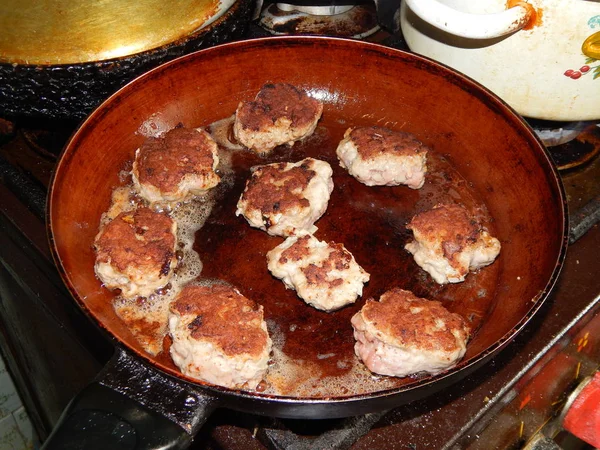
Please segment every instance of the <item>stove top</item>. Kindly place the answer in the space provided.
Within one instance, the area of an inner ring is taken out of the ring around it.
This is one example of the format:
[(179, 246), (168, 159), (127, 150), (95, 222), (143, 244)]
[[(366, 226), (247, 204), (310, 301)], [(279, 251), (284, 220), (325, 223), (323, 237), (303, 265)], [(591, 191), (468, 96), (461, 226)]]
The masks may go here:
[[(570, 392), (587, 376), (598, 370), (600, 358), (600, 264), (597, 255), (600, 244), (600, 227), (596, 224), (600, 213), (600, 157), (600, 127), (588, 123), (571, 142), (548, 148), (560, 171), (567, 194), (571, 219), (571, 242), (563, 271), (552, 294), (539, 312), (511, 344), (487, 364), (456, 384), (425, 399), (388, 411), (345, 419), (311, 421), (276, 419), (222, 409), (212, 415), (195, 440), (192, 449), (373, 449), (492, 448), (539, 448), (540, 437), (564, 448), (587, 448), (564, 431), (557, 420)], [(57, 123), (20, 119), (17, 123), (0, 117), (0, 292), (2, 299), (0, 310), (1, 349), (8, 357), (9, 366), (41, 436), (47, 435), (69, 399), (90, 380), (111, 355), (112, 345), (79, 311), (64, 289), (53, 264), (46, 240), (44, 221), (46, 194), (58, 153), (78, 123)], [(402, 48), (401, 37), (377, 33), (371, 40)], [(30, 337), (33, 326), (38, 331), (35, 338)]]

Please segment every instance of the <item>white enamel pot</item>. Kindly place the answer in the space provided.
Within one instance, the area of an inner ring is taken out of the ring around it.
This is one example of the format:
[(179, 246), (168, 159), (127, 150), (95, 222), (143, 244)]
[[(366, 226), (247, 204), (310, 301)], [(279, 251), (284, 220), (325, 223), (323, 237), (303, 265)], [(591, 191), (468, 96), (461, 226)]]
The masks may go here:
[(399, 21), (405, 40), (412, 51), (443, 63), (471, 77), (491, 90), (524, 116), (538, 119), (567, 121), (600, 120), (600, 3), (596, 0), (530, 0), (525, 1), (498, 0), (403, 0)]

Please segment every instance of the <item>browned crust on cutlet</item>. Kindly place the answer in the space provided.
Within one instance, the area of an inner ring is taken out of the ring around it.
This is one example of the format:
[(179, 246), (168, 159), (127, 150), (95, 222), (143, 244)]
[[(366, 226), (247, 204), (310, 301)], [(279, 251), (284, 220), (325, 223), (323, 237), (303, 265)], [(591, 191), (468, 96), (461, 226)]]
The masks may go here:
[(111, 264), (123, 273), (130, 266), (150, 271), (158, 268), (163, 275), (168, 275), (174, 256), (176, 239), (173, 233), (173, 220), (164, 214), (155, 212), (148, 208), (142, 207), (134, 211), (124, 212), (120, 214), (104, 226), (96, 239), (95, 244), (97, 255), (97, 261)]
[[(393, 339), (397, 340), (400, 346), (410, 346), (429, 351), (436, 350), (452, 351), (456, 349), (457, 343), (456, 338), (451, 331), (458, 333), (466, 340), (468, 336), (468, 327), (464, 319), (459, 314), (449, 312), (440, 302), (419, 298), (409, 291), (395, 288), (382, 295), (379, 302), (369, 298), (361, 311), (364, 320), (369, 322), (380, 331)], [(436, 318), (444, 321), (445, 329), (436, 329)], [(420, 312), (412, 313), (409, 308), (422, 308)]]
[(148, 137), (140, 148), (136, 160), (139, 182), (152, 185), (164, 192), (170, 192), (175, 191), (185, 175), (193, 174), (206, 176), (212, 172), (214, 159), (212, 150), (215, 146), (208, 135), (192, 128), (179, 127), (171, 130), (160, 137)]
[(455, 204), (437, 205), (433, 209), (419, 213), (412, 218), (407, 228), (414, 231), (417, 230), (423, 238), (429, 241), (438, 240), (442, 242), (442, 248), (444, 257), (452, 263), (459, 253), (461, 253), (466, 247), (475, 243), (483, 230), (480, 224), (473, 218), (469, 214), (467, 210), (463, 206)]
[(226, 285), (215, 284), (210, 286), (188, 285), (179, 293), (175, 301), (171, 306), (171, 311), (180, 315), (196, 315), (194, 319), (188, 326), (192, 338), (199, 340), (205, 340), (213, 342), (226, 354), (233, 357), (245, 354), (253, 357), (258, 356), (263, 352), (267, 344), (268, 335), (260, 326), (263, 316), (262, 308), (253, 301), (248, 299), (231, 287)]
[(390, 153), (397, 156), (412, 156), (427, 153), (427, 147), (412, 134), (400, 131), (393, 131), (382, 127), (372, 126), (370, 127), (361, 127), (353, 129), (350, 133), (350, 137), (357, 148), (357, 150), (363, 159), (371, 159), (386, 153)]
[(253, 173), (247, 184), (243, 197), (249, 208), (260, 210), (262, 214), (285, 213), (286, 211), (298, 208), (310, 208), (310, 202), (301, 194), (316, 175), (309, 160), (299, 166), (286, 170), (288, 163), (271, 164), (257, 168)]
[(254, 101), (242, 102), (237, 111), (237, 119), (245, 130), (260, 131), (273, 126), (278, 119), (287, 118), (291, 123), (291, 127), (296, 128), (305, 127), (313, 122), (322, 109), (322, 103), (310, 97), (302, 90), (292, 85), (285, 83), (277, 83), (275, 84), (265, 84), (258, 93)]
[(279, 260), (280, 264), (285, 264), (289, 261), (297, 262), (305, 258), (310, 254), (310, 250), (307, 244), (310, 241), (311, 237), (310, 235), (306, 235), (297, 239), (295, 243), (281, 253)]
[[(325, 284), (332, 288), (343, 284), (343, 279), (339, 278), (331, 280), (330, 272), (335, 269), (340, 271), (349, 269), (352, 259), (352, 255), (346, 250), (342, 244), (334, 243), (328, 243), (328, 247), (330, 251), (328, 258), (322, 262), (320, 266), (313, 264), (301, 269), (305, 276), (309, 284), (317, 285), (321, 285)], [(311, 237), (307, 235), (300, 238), (280, 255), (279, 262), (284, 265), (290, 260), (295, 262), (306, 258), (310, 255), (311, 251), (308, 245)]]

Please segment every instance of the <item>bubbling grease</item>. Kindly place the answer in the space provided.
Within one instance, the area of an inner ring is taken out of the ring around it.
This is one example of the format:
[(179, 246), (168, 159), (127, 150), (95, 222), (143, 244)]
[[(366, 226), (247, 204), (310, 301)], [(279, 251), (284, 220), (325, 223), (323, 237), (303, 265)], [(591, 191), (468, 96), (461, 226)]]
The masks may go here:
[(220, 147), (231, 150), (243, 150), (244, 148), (241, 144), (237, 143), (233, 135), (233, 125), (235, 118), (235, 114), (229, 117), (212, 123), (209, 127), (210, 134)]
[[(202, 227), (210, 214), (214, 201), (211, 195), (202, 198), (194, 199), (181, 204), (169, 205), (168, 209), (163, 205), (154, 207), (156, 211), (164, 212), (168, 211), (171, 218), (177, 222), (177, 243), (178, 263), (173, 276), (165, 288), (160, 289), (147, 298), (129, 299), (117, 296), (112, 303), (116, 313), (128, 326), (144, 349), (153, 356), (157, 355), (162, 349), (164, 337), (167, 333), (169, 310), (170, 305), (184, 286), (191, 281), (199, 277), (202, 271), (202, 262), (193, 248), (195, 232)], [(140, 200), (136, 195), (131, 184), (114, 190), (111, 206), (102, 221), (110, 220), (121, 212), (133, 209)]]
[[(283, 395), (295, 397), (309, 397), (316, 398), (338, 397), (393, 388), (395, 384), (390, 377), (384, 377), (372, 374), (355, 356), (350, 360), (346, 359), (337, 359), (337, 365), (343, 369), (350, 369), (341, 376), (324, 376), (318, 364), (311, 361), (295, 358), (291, 358), (284, 353), (285, 335), (279, 329), (279, 325), (267, 319), (267, 325), (273, 344), (273, 348), (262, 392), (273, 395)], [(336, 354), (330, 358), (338, 358)]]

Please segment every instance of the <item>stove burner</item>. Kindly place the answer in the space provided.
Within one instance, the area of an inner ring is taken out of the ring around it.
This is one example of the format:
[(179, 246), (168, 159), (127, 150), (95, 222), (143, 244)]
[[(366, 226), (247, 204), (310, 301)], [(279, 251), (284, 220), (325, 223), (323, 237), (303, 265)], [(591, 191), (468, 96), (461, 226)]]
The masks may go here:
[(578, 135), (576, 139), (570, 139), (565, 143), (558, 146), (550, 146), (548, 149), (558, 169), (562, 171), (569, 170), (582, 166), (589, 163), (597, 157), (600, 153), (600, 127), (592, 123), (591, 126), (589, 123)]
[(547, 147), (562, 145), (576, 138), (584, 129), (597, 123), (593, 121), (565, 122), (561, 122), (533, 119), (527, 118), (526, 120), (534, 130), (538, 136)]
[(572, 169), (583, 165), (589, 162), (600, 153), (600, 123), (595, 121), (565, 122), (559, 122), (525, 118), (526, 122), (531, 126), (533, 130), (547, 148), (556, 164), (558, 169), (562, 171)]
[(277, 35), (322, 35), (357, 38), (365, 38), (377, 32), (380, 28), (377, 22), (377, 13), (374, 3), (351, 5), (305, 6), (284, 3), (273, 3), (263, 10), (260, 20), (260, 25), (272, 34)]

